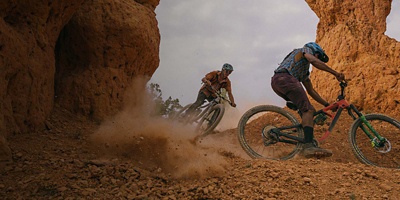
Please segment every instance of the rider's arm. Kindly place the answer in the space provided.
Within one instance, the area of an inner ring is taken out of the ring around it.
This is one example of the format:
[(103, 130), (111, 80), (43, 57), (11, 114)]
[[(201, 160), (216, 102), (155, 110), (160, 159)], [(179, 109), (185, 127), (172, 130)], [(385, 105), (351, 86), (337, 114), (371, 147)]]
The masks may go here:
[(201, 81), (206, 84), (210, 86), (211, 86), (211, 84), (210, 80), (207, 79), (207, 76), (204, 77), (204, 79), (203, 77)]
[(231, 91), (228, 92), (229, 99), (231, 102), (232, 107), (234, 105), (236, 105), (235, 102), (233, 95)]
[(329, 73), (330, 73), (335, 76), (338, 81), (343, 81), (345, 78), (343, 73), (336, 72), (336, 71), (331, 68), (323, 62), (316, 57), (311, 54), (307, 53), (304, 54), (304, 55), (307, 60), (315, 67), (318, 69), (325, 71)]
[(308, 77), (307, 79), (302, 82), (302, 83), (306, 89), (307, 93), (315, 100), (322, 105), (326, 106), (330, 104), (322, 98), (314, 89), (312, 85), (311, 81)]
[(228, 94), (229, 99), (231, 103), (231, 106), (236, 107), (236, 105), (232, 92), (231, 88), (231, 84), (229, 80), (226, 87), (226, 90)]
[(202, 78), (202, 82), (209, 86), (212, 86), (211, 80), (216, 76), (217, 72), (218, 71), (213, 71), (211, 72), (210, 72), (207, 74)]

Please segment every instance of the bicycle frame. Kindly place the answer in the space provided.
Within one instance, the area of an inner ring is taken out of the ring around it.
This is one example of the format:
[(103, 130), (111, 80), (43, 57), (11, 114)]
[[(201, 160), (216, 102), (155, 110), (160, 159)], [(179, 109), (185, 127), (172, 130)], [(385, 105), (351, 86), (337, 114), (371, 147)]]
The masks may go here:
[(196, 116), (197, 117), (193, 119), (193, 121), (197, 121), (197, 120), (202, 118), (205, 114), (209, 112), (209, 111), (214, 105), (218, 104), (217, 100), (215, 99), (210, 102), (206, 104), (199, 107), (199, 109), (203, 109), (200, 114)]
[[(314, 117), (322, 113), (332, 119), (332, 121), (328, 129), (322, 136), (318, 141), (321, 142), (328, 138), (334, 127), (339, 119), (341, 115), (343, 110), (346, 109), (351, 117), (355, 120), (359, 118), (362, 120), (361, 128), (364, 132), (370, 139), (373, 146), (380, 146), (386, 140), (381, 136), (377, 132), (366, 119), (364, 115), (352, 104), (349, 103), (344, 97), (344, 88), (348, 85), (344, 82), (340, 82), (341, 89), (341, 93), (338, 97), (338, 100), (334, 103), (314, 113)], [(304, 139), (302, 138), (291, 135), (292, 132), (283, 133), (282, 130), (284, 130), (296, 128), (300, 128), (302, 124), (298, 124), (300, 125), (281, 127), (277, 128), (271, 131), (277, 135), (278, 141), (287, 143), (296, 144), (299, 142), (301, 143), (305, 143)], [(282, 136), (292, 140), (283, 139), (278, 136)], [(327, 111), (329, 111), (336, 112), (334, 115)], [(376, 137), (379, 140), (375, 140)], [(274, 131), (277, 129), (279, 131)]]
[(209, 112), (212, 107), (222, 102), (220, 101), (223, 100), (230, 102), (230, 101), (224, 97), (218, 92), (216, 92), (217, 98), (214, 99), (206, 104), (203, 105), (198, 108), (203, 110), (191, 121), (196, 121), (200, 119), (206, 114)]

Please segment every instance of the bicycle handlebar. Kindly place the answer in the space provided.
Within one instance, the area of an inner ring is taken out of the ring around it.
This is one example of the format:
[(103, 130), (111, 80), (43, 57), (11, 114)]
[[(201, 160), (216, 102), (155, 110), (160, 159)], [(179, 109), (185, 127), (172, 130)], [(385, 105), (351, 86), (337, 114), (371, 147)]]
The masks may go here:
[(217, 91), (214, 93), (218, 96), (217, 97), (222, 99), (226, 101), (228, 101), (229, 104), (231, 104), (231, 101), (223, 96), (221, 93), (222, 92)]
[(216, 90), (211, 86), (205, 83), (201, 83), (206, 85), (206, 87), (210, 88), (217, 97), (218, 98), (220, 98), (226, 101), (231, 105), (232, 104), (231, 101), (223, 96), (220, 91)]

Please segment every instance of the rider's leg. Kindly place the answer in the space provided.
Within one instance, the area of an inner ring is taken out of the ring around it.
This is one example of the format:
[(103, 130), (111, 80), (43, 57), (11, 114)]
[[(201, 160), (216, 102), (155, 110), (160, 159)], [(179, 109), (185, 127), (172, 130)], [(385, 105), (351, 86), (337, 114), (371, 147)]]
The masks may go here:
[(331, 156), (332, 152), (328, 150), (320, 148), (314, 145), (313, 141), (314, 135), (314, 128), (313, 115), (315, 111), (314, 107), (312, 106), (302, 85), (299, 81), (289, 74), (285, 73), (276, 74), (272, 77), (271, 86), (275, 93), (276, 93), (287, 101), (289, 100), (293, 102), (298, 108), (302, 114), (302, 124), (304, 132), (305, 142), (303, 153), (305, 157), (311, 157), (315, 156), (324, 157)]
[(193, 113), (198, 107), (202, 105), (207, 97), (206, 96), (203, 92), (200, 91), (198, 94), (196, 101), (189, 107), (185, 114), (186, 115)]
[(308, 110), (307, 112), (303, 112), (302, 115), (302, 124), (304, 132), (304, 137), (305, 143), (312, 143), (313, 141), (313, 130), (314, 132), (313, 125), (313, 114), (314, 110)]
[[(327, 157), (332, 156), (332, 151), (318, 147), (313, 141), (314, 139), (314, 121), (313, 121), (315, 109), (311, 105), (311, 104), (307, 97), (307, 101), (300, 102), (298, 105), (301, 110), (302, 114), (302, 122), (304, 133), (304, 143), (305, 141), (303, 152), (304, 157), (308, 158), (315, 157)], [(303, 105), (304, 102), (307, 105)]]
[(332, 151), (318, 147), (313, 143), (314, 135), (313, 120), (313, 116), (314, 110), (310, 110), (308, 111), (303, 113), (302, 118), (302, 122), (304, 133), (304, 137), (305, 143), (303, 149), (303, 154), (306, 158), (315, 157), (328, 157), (332, 155)]
[(303, 147), (303, 154), (306, 158), (315, 157), (328, 157), (332, 155), (332, 151), (318, 147), (313, 143), (314, 136), (313, 119), (313, 114), (314, 110), (313, 110), (303, 113), (302, 117), (302, 121), (304, 133), (304, 137), (305, 143)]

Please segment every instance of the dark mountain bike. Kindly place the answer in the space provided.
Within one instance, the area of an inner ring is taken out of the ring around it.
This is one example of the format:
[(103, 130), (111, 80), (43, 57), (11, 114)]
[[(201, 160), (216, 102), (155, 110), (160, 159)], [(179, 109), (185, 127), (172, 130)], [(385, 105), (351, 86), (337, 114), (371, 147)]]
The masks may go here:
[(199, 107), (192, 113), (185, 113), (192, 104), (189, 104), (185, 106), (174, 115), (173, 120), (181, 122), (185, 124), (195, 124), (196, 126), (195, 130), (199, 137), (203, 137), (211, 133), (217, 126), (221, 120), (224, 114), (225, 110), (223, 103), (225, 101), (231, 102), (226, 98), (219, 92), (216, 92), (217, 98), (209, 102), (205, 101), (206, 103)]
[[(328, 129), (322, 137), (318, 140), (314, 140), (316, 145), (327, 138), (332, 131), (340, 116), (342, 111), (346, 109), (348, 113), (354, 120), (348, 134), (348, 139), (353, 153), (359, 161), (366, 164), (380, 167), (395, 168), (400, 168), (400, 122), (388, 116), (381, 114), (363, 114), (352, 104), (345, 100), (344, 91), (347, 86), (347, 82), (340, 82), (341, 91), (336, 102), (314, 113), (314, 123), (321, 125), (330, 117), (332, 120)], [(238, 138), (241, 145), (248, 155), (254, 158), (260, 158), (280, 160), (286, 160), (291, 158), (302, 150), (304, 142), (304, 133), (301, 125), (294, 115), (280, 107), (269, 105), (261, 105), (250, 109), (240, 119), (238, 126)], [(287, 107), (297, 111), (301, 114), (295, 105), (287, 101)]]

